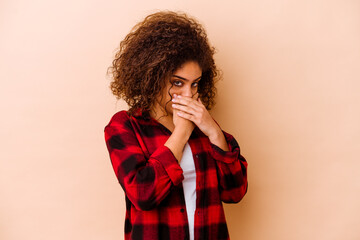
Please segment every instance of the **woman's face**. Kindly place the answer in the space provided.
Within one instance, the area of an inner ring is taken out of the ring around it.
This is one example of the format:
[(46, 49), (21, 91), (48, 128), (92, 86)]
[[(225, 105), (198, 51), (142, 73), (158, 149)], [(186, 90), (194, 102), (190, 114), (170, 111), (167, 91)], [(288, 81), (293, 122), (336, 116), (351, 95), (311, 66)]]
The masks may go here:
[[(191, 97), (197, 97), (196, 93), (198, 92), (198, 83), (201, 79), (202, 74), (202, 70), (197, 62), (193, 61), (189, 61), (185, 63), (173, 73), (167, 81), (165, 88), (161, 91), (161, 96), (156, 99), (163, 111), (166, 107), (167, 112), (172, 115), (173, 111), (171, 100), (173, 98), (174, 94), (179, 95)], [(171, 99), (170, 94), (172, 97)]]

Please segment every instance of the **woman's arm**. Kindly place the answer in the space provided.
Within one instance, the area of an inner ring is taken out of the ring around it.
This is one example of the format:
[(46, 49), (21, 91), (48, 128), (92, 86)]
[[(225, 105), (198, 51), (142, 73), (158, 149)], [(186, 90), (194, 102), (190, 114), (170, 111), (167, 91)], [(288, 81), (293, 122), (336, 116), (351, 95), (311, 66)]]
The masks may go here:
[(171, 135), (168, 139), (164, 145), (169, 148), (174, 155), (178, 162), (180, 162), (186, 142), (187, 142), (190, 135), (186, 133), (182, 130), (179, 128), (175, 128)]
[(219, 129), (214, 135), (210, 136), (209, 137), (210, 142), (215, 145), (222, 149), (224, 151), (229, 151), (229, 148), (223, 133), (219, 126)]
[(138, 142), (128, 116), (124, 110), (114, 116), (104, 130), (106, 144), (108, 149), (112, 165), (118, 180), (128, 198), (138, 210), (150, 210), (156, 207), (169, 193), (172, 186), (180, 184), (183, 179), (183, 172), (176, 158), (171, 150), (166, 146), (160, 146), (147, 160)]
[(224, 131), (222, 131), (228, 147), (229, 151), (225, 151), (216, 145), (210, 142), (211, 147), (212, 151), (211, 154), (216, 163), (218, 179), (219, 179), (219, 185), (220, 197), (223, 202), (230, 203), (237, 203), (243, 198), (246, 193), (248, 188), (247, 175), (247, 167), (248, 165), (245, 159), (240, 153), (240, 148), (237, 142), (233, 136), (229, 134)]
[(181, 160), (184, 148), (195, 126), (194, 123), (186, 119), (180, 118), (177, 114), (178, 110), (174, 109), (173, 110), (173, 117), (174, 129), (171, 135), (164, 145), (168, 147), (172, 152), (178, 161), (179, 162)]

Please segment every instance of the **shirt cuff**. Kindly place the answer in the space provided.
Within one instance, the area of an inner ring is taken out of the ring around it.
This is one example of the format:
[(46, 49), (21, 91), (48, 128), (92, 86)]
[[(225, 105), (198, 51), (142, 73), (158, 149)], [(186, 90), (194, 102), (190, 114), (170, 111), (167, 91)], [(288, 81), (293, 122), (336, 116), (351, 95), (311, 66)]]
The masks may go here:
[(228, 146), (230, 150), (229, 151), (225, 151), (216, 145), (210, 142), (211, 147), (212, 151), (212, 155), (214, 160), (221, 161), (225, 163), (232, 163), (236, 160), (237, 160), (239, 153), (239, 149), (236, 148), (234, 149), (233, 150), (229, 143)]
[(160, 147), (152, 154), (152, 158), (153, 158), (160, 162), (163, 166), (174, 185), (177, 185), (181, 183), (184, 178), (183, 173), (183, 171), (179, 164), (177, 160), (169, 148), (164, 145)]

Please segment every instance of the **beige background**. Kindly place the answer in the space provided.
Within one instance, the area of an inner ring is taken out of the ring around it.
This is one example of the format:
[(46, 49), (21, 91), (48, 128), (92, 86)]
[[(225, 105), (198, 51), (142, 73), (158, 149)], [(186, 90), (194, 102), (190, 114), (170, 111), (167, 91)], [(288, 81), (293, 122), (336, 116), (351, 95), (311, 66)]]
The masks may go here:
[(360, 2), (356, 0), (295, 0), (197, 1), (127, 1), (1, 0), (0, 5), (0, 97), (1, 123), (0, 202), (0, 239), (12, 240), (67, 239), (108, 240), (123, 239), (124, 196), (111, 167), (103, 136), (103, 129), (114, 113), (125, 108), (124, 103), (115, 99), (110, 92), (105, 74), (118, 44), (133, 25), (157, 9), (183, 10), (196, 17), (206, 26), (211, 43), (217, 47), (216, 61), (224, 73), (224, 81), (219, 83), (217, 105), (212, 113), (224, 129), (234, 135), (242, 147), (242, 152), (249, 162), (249, 192), (239, 204), (226, 206), (226, 215), (232, 239), (259, 240), (296, 240), (301, 239), (360, 240), (360, 176), (359, 171), (360, 123)]

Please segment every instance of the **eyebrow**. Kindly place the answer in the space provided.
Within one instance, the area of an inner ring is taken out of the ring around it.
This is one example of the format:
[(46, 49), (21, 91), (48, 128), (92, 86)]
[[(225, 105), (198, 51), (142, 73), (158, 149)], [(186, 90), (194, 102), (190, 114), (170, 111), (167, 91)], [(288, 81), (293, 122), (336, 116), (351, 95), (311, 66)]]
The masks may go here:
[[(183, 80), (190, 81), (188, 79), (181, 77), (177, 75), (172, 75), (175, 77)], [(201, 79), (202, 76), (199, 77), (194, 80), (195, 81)]]

